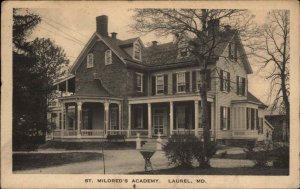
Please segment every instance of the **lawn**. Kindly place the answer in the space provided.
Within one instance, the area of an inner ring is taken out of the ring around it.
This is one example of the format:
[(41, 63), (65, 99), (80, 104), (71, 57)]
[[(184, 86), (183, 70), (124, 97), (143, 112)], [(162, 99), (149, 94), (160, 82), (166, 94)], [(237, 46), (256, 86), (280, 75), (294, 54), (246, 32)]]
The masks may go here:
[(32, 169), (49, 167), (54, 166), (68, 164), (78, 162), (83, 162), (93, 160), (97, 160), (102, 159), (102, 154), (94, 152), (67, 152), (65, 153), (19, 153), (13, 154), (13, 171), (22, 170), (27, 170)]
[(132, 174), (145, 174), (166, 175), (246, 175), (265, 175), (272, 176), (272, 175), (276, 176), (280, 175), (284, 176), (289, 175), (289, 173), (288, 169), (282, 169), (270, 167), (264, 168), (245, 167), (235, 168), (221, 168), (201, 169), (196, 168), (184, 169), (180, 169), (175, 167), (175, 168), (156, 170), (147, 173), (143, 172), (139, 172), (131, 173)]
[(47, 141), (47, 142), (39, 147), (39, 149), (43, 150), (44, 149), (55, 149), (74, 150), (101, 150), (103, 146), (104, 150), (118, 150), (135, 149), (136, 142), (105, 142), (101, 141), (97, 142), (69, 142), (63, 141), (65, 142), (57, 141)]

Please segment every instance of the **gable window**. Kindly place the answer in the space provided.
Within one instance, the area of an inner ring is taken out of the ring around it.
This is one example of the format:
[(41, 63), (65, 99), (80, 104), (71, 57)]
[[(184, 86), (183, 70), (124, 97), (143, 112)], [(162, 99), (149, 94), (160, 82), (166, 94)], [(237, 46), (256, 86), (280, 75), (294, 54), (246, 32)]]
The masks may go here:
[(237, 86), (236, 85), (237, 89), (237, 95), (240, 95), (245, 96), (246, 85), (245, 83), (246, 79), (242, 77), (238, 76), (237, 77), (237, 82), (236, 80)]
[(231, 42), (230, 44), (229, 42), (228, 49), (228, 58), (232, 60), (235, 59), (233, 60), (237, 61), (237, 49), (236, 44)]
[(113, 64), (112, 63), (112, 54), (111, 50), (106, 50), (105, 53), (105, 65)]
[(156, 76), (156, 94), (163, 94), (164, 92), (164, 76), (162, 75), (158, 76)]
[(137, 42), (135, 42), (134, 45), (133, 58), (136, 60), (141, 60), (141, 47), (139, 43)]
[(221, 70), (220, 73), (220, 89), (221, 91), (225, 91), (230, 92), (230, 73), (223, 70)]
[(221, 106), (220, 111), (220, 120), (221, 130), (230, 130), (230, 108), (228, 107)]
[(186, 88), (185, 73), (186, 72), (180, 72), (182, 73), (177, 73), (177, 92), (185, 92)]
[(137, 92), (143, 92), (143, 74), (137, 73), (136, 74), (136, 80), (137, 88)]
[(92, 68), (94, 65), (94, 60), (93, 53), (89, 53), (87, 56), (87, 68)]

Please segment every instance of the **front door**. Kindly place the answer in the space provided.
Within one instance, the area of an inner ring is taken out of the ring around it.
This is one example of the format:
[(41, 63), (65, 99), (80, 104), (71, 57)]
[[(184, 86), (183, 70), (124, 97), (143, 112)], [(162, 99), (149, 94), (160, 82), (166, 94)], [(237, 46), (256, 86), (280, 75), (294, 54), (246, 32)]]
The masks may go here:
[(152, 119), (153, 127), (153, 132), (152, 132), (154, 136), (157, 136), (159, 132), (161, 135), (165, 135), (165, 128), (166, 118), (166, 114), (165, 116), (166, 112), (165, 109), (154, 109), (153, 112), (153, 121)]

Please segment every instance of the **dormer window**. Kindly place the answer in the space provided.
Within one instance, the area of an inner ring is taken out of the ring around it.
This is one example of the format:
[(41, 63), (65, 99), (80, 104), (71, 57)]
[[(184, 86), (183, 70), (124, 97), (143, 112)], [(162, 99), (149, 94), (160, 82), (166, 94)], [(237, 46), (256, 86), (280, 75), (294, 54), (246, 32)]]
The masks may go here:
[(93, 53), (89, 53), (87, 56), (87, 68), (92, 68), (94, 66), (94, 62)]
[(105, 65), (113, 64), (112, 63), (112, 54), (111, 50), (106, 50), (105, 53)]
[(190, 51), (189, 51), (187, 42), (184, 41), (178, 44), (178, 58), (184, 58), (189, 56), (190, 55)]
[(228, 57), (229, 59), (237, 61), (237, 51), (236, 44), (231, 42), (230, 42), (228, 46)]
[(141, 47), (139, 43), (140, 42), (135, 42), (134, 45), (133, 53), (133, 57), (135, 60), (139, 60), (140, 62), (141, 58)]

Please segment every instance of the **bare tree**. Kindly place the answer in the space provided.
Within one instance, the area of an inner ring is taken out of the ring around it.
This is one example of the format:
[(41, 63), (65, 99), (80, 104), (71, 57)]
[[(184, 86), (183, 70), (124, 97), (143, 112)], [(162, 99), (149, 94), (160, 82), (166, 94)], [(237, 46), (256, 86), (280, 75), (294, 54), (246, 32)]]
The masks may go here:
[(266, 21), (260, 32), (262, 38), (259, 38), (262, 42), (259, 48), (257, 48), (256, 56), (260, 59), (261, 66), (261, 70), (266, 73), (266, 77), (270, 82), (270, 94), (269, 98), (272, 102), (271, 110), (277, 110), (286, 116), (287, 126), (289, 125), (289, 117), (290, 113), (289, 109), (290, 105), (289, 100), (290, 89), (289, 80), (290, 73), (289, 69), (290, 55), (290, 14), (288, 10), (273, 10), (268, 13)]
[(195, 58), (195, 60), (200, 68), (201, 85), (200, 90), (202, 114), (201, 123), (204, 129), (203, 140), (204, 138), (203, 156), (200, 167), (210, 167), (209, 156), (210, 136), (208, 117), (208, 110), (207, 95), (209, 78), (206, 76), (209, 63), (215, 62), (220, 55), (216, 53), (222, 44), (230, 42), (224, 36), (220, 36), (219, 28), (226, 28), (226, 25), (230, 24), (232, 28), (232, 32), (243, 32), (251, 22), (252, 18), (246, 10), (230, 9), (216, 9), (212, 10), (208, 9), (136, 9), (133, 17), (135, 22), (131, 27), (136, 31), (144, 33), (152, 32), (156, 32), (157, 35), (161, 36), (176, 35), (178, 44), (181, 41), (188, 41), (188, 48), (190, 52)]

